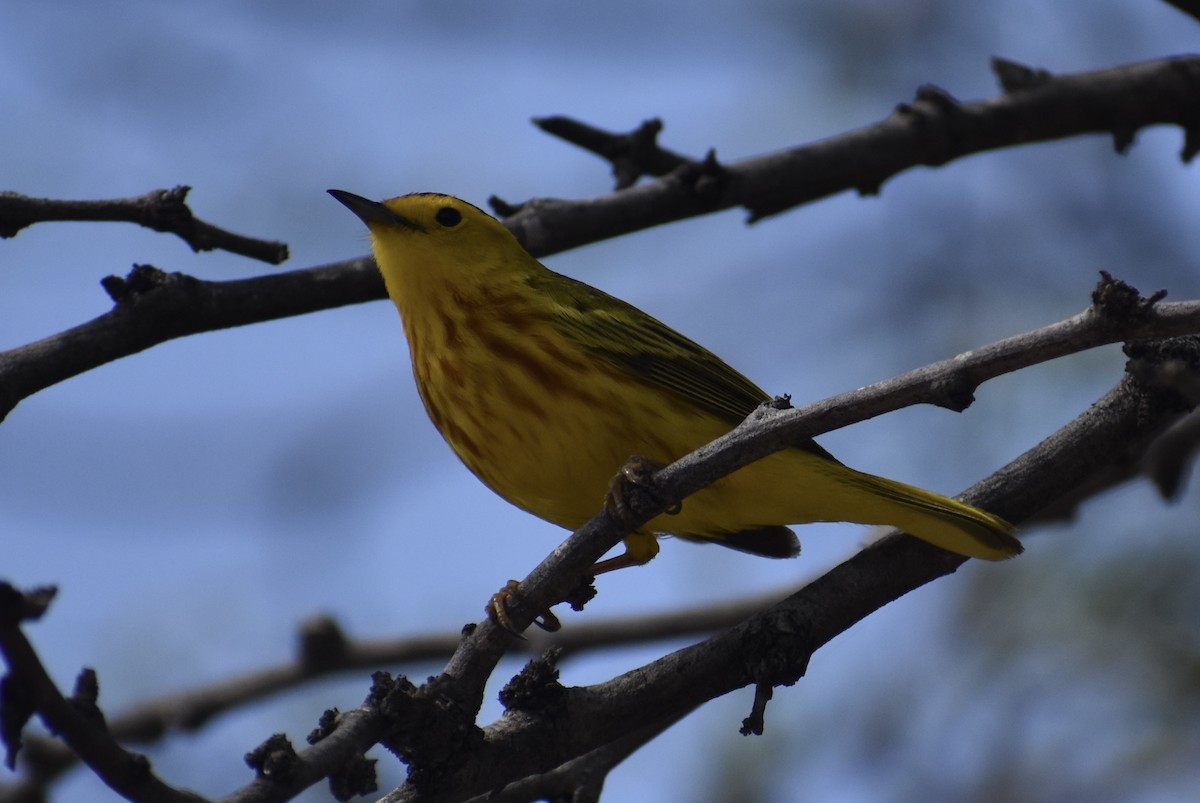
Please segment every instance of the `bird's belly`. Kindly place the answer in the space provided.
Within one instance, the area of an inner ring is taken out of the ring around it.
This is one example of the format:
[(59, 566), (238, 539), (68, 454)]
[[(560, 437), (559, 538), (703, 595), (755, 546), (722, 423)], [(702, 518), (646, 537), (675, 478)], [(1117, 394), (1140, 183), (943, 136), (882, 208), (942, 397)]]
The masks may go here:
[[(729, 430), (728, 423), (704, 412), (693, 412), (682, 405), (664, 405), (661, 392), (638, 393), (627, 377), (596, 370), (585, 384), (547, 387), (533, 381), (515, 381), (482, 365), (461, 368), (430, 360), (416, 376), (429, 416), (458, 456), (485, 484), (512, 504), (568, 529), (576, 529), (601, 510), (610, 481), (633, 454), (666, 464)], [(460, 380), (457, 385), (432, 372), (444, 371)]]

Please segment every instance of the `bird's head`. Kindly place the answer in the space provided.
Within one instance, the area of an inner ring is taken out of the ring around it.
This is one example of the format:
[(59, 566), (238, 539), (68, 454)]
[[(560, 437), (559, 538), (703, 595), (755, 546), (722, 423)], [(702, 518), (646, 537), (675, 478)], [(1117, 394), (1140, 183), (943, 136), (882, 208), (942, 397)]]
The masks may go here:
[(428, 282), (452, 284), (461, 291), (483, 282), (493, 282), (500, 276), (514, 278), (538, 267), (509, 230), (493, 217), (471, 204), (453, 196), (434, 193), (415, 193), (377, 202), (341, 190), (329, 190), (330, 194), (357, 215), (369, 227), (375, 257), (393, 299), (408, 295)]

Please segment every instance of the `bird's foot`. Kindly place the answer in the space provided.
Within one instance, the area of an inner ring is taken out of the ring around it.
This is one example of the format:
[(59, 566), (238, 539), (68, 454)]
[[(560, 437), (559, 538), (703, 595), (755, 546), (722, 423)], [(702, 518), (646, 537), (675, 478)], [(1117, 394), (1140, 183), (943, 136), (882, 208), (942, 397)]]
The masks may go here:
[[(610, 482), (604, 505), (608, 513), (623, 522), (629, 522), (633, 516), (626, 499), (628, 485), (636, 485), (646, 490), (657, 498), (661, 498), (654, 479), (655, 473), (666, 465), (640, 455), (633, 455), (622, 467)], [(682, 509), (682, 501), (672, 499), (664, 512), (669, 515), (678, 514)]]
[[(508, 612), (508, 602), (511, 597), (519, 593), (519, 582), (515, 580), (510, 580), (505, 587), (491, 597), (485, 609), (489, 618), (502, 628), (518, 638), (524, 639), (521, 629), (517, 628)], [(548, 632), (555, 632), (561, 629), (561, 623), (557, 617), (548, 609), (533, 619), (533, 624)]]

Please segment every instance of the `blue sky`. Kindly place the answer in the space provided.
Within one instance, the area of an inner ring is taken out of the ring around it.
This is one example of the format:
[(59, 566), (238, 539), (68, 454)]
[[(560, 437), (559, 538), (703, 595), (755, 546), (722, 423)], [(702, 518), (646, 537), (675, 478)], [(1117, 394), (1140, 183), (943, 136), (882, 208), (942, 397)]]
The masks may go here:
[[(290, 243), (293, 269), (360, 255), (368, 248), (362, 225), (323, 192), (333, 186), (376, 198), (432, 189), (485, 205), (487, 197), (589, 197), (612, 187), (604, 163), (540, 133), (529, 118), (560, 113), (620, 131), (661, 116), (666, 148), (734, 160), (836, 134), (879, 119), (929, 81), (966, 100), (996, 94), (986, 60), (994, 54), (1065, 72), (1187, 52), (1198, 28), (1164, 3), (891, 2), (605, 3), (94, 3), (65, 0), (10, 8), (0, 29), (1, 188), (44, 197), (103, 199), (189, 183), (193, 211), (223, 228)], [(52, 615), (29, 631), (60, 684), (84, 664), (98, 668), (108, 710), (288, 658), (298, 620), (329, 611), (356, 637), (457, 630), (507, 578), (523, 576), (564, 534), (498, 500), (455, 461), (419, 406), (395, 309), (377, 303), (172, 342), (73, 379), (24, 401), (0, 427), (0, 529), (10, 581), (61, 585)], [(1180, 131), (1145, 131), (1125, 158), (1102, 136), (973, 157), (939, 170), (914, 170), (886, 184), (880, 198), (837, 197), (748, 227), (735, 210), (555, 256), (549, 266), (634, 302), (713, 349), (767, 389), (803, 401), (843, 391), (1079, 311), (1100, 268), (1178, 299), (1198, 297), (1195, 168), (1179, 164)], [(762, 739), (737, 736), (749, 691), (710, 705), (616, 771), (607, 788), (613, 799), (696, 799), (717, 784), (721, 769), (776, 758), (761, 799), (904, 800), (886, 767), (928, 766), (958, 731), (963, 691), (979, 682), (982, 659), (948, 652), (963, 593), (1011, 567), (975, 565), (888, 608), (819, 654), (806, 680), (776, 696)], [(1113, 348), (987, 384), (968, 413), (910, 409), (821, 439), (847, 464), (949, 493), (961, 491), (1066, 422), (1118, 380), (1123, 357)], [(271, 269), (229, 254), (193, 254), (179, 240), (124, 224), (40, 224), (0, 243), (0, 348), (14, 347), (102, 314), (110, 307), (98, 280), (141, 262), (214, 280), (258, 275)], [(802, 559), (781, 563), (671, 541), (651, 566), (605, 578), (583, 617), (592, 620), (795, 586), (853, 551), (870, 533), (847, 524), (804, 527)], [(324, 707), (357, 705), (366, 692), (365, 675), (310, 689), (222, 719), (201, 735), (175, 739), (151, 754), (166, 779), (218, 796), (248, 780), (240, 754), (277, 729), (300, 739)], [(1032, 535), (1025, 561), (1083, 562), (1120, 554), (1133, 521), (1159, 533), (1195, 518), (1196, 495), (1168, 509), (1139, 485), (1098, 501), (1077, 525)], [(895, 665), (939, 675), (904, 739), (911, 756), (883, 768), (854, 765), (872, 710), (860, 690), (886, 687)], [(574, 660), (562, 668), (566, 683), (594, 682), (661, 654), (661, 645)], [(971, 693), (966, 727), (994, 721), (1006, 695)], [(82, 772), (56, 790), (57, 799), (106, 799)], [(932, 774), (953, 789), (981, 758)], [(395, 667), (419, 679), (438, 667)], [(1056, 728), (1083, 722), (1066, 710)]]

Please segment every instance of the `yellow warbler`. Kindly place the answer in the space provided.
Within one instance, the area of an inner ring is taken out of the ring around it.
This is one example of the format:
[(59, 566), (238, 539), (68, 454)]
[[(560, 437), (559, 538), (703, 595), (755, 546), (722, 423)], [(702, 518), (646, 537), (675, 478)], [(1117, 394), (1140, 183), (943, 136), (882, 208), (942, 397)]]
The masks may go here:
[[(531, 257), (501, 223), (469, 203), (443, 194), (419, 193), (376, 202), (346, 192), (329, 190), (369, 227), (375, 259), (405, 327), (417, 386), (429, 416), (461, 460), (490, 488), (516, 506), (568, 529), (576, 529), (597, 512), (610, 480), (633, 454), (666, 464), (731, 430), (770, 396), (712, 353), (642, 311), (595, 288), (549, 270)], [(656, 533), (709, 542), (768, 557), (792, 557), (800, 551), (795, 534), (784, 525), (828, 520), (892, 525), (940, 547), (966, 556), (997, 560), (1023, 551), (1007, 522), (982, 510), (934, 493), (848, 468), (811, 440), (751, 464), (687, 498), (678, 513), (660, 515), (625, 539), (625, 554), (596, 565), (597, 572), (646, 563), (659, 552)]]

